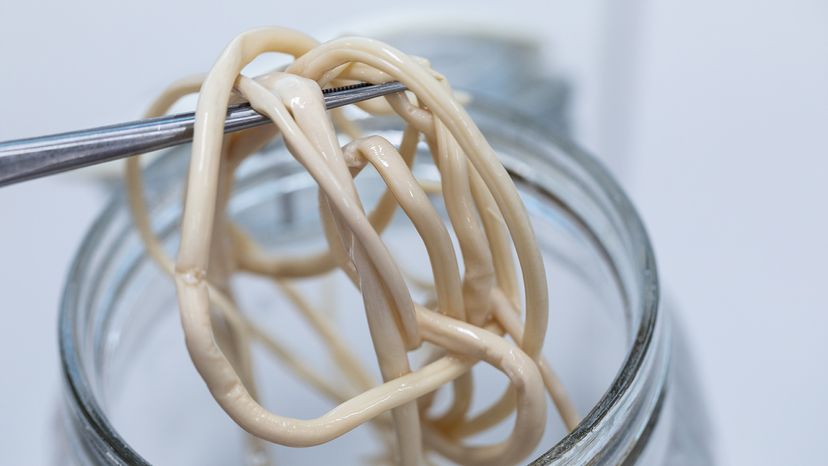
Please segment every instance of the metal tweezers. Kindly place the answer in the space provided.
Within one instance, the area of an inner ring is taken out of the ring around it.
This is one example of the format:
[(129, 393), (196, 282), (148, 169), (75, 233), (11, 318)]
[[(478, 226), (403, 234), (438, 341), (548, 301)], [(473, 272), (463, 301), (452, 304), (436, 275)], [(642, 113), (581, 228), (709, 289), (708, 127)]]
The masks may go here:
[[(187, 143), (192, 140), (195, 117), (194, 113), (183, 113), (168, 116), (146, 119), (89, 129), (31, 138), (0, 142), (0, 187), (61, 172)], [(373, 98), (404, 91), (406, 87), (397, 81), (381, 84), (362, 83), (350, 86), (323, 90), (326, 108), (331, 109)], [(225, 124), (225, 134), (268, 124), (270, 120), (257, 112), (247, 103), (228, 108)]]

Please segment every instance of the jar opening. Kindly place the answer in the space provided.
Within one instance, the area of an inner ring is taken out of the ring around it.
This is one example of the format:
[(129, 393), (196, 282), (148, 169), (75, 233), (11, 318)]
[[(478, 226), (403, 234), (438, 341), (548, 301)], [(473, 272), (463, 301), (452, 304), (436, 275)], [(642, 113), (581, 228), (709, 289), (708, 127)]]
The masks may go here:
[[(632, 458), (645, 442), (648, 428), (656, 419), (663, 399), (668, 339), (659, 315), (659, 288), (654, 256), (644, 228), (634, 208), (621, 189), (597, 161), (563, 139), (550, 137), (547, 130), (538, 130), (530, 120), (477, 100), (469, 109), (486, 136), (521, 149), (504, 157), (503, 163), (521, 190), (564, 213), (605, 260), (622, 298), (628, 329), (629, 349), (609, 388), (576, 428), (536, 460), (534, 464), (556, 464), (586, 452), (596, 458)], [(112, 242), (112, 236), (124, 232), (110, 232), (111, 224), (124, 208), (124, 199), (119, 194), (96, 221), (77, 254), (69, 275), (62, 302), (59, 331), (61, 357), (66, 389), (66, 405), (75, 431), (86, 431), (70, 443), (96, 457), (107, 458), (111, 464), (149, 464), (123, 439), (107, 417), (101, 393), (89, 375), (97, 370), (84, 352), (95, 351), (86, 333), (104, 325), (82, 302), (81, 296), (92, 262), (101, 255), (100, 244)], [(640, 410), (621, 432), (608, 421), (622, 410)], [(632, 444), (629, 435), (636, 436)]]

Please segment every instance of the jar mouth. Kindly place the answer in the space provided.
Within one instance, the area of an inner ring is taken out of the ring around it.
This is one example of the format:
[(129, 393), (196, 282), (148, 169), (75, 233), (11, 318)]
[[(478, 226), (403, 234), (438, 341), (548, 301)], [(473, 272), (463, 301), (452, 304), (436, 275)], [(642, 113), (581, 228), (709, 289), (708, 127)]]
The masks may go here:
[[(656, 348), (663, 338), (657, 338), (656, 327), (661, 325), (659, 306), (660, 300), (659, 284), (654, 252), (645, 228), (633, 204), (618, 184), (599, 161), (563, 137), (549, 135), (549, 130), (538, 126), (533, 120), (517, 113), (507, 112), (505, 116), (518, 125), (521, 131), (533, 133), (537, 141), (555, 146), (591, 185), (609, 209), (615, 212), (623, 230), (634, 242), (638, 265), (636, 269), (638, 321), (631, 333), (631, 344), (620, 368), (606, 391), (579, 424), (532, 464), (546, 464), (563, 462), (581, 447), (595, 449), (589, 446), (612, 413), (620, 409), (624, 398), (647, 378), (648, 362), (658, 357)], [(123, 196), (116, 195), (90, 228), (73, 260), (70, 268), (61, 302), (58, 330), (60, 355), (68, 405), (83, 422), (85, 430), (92, 429), (100, 444), (79, 446), (84, 449), (97, 448), (116, 464), (150, 464), (123, 439), (109, 421), (83, 368), (76, 327), (80, 309), (78, 303), (81, 285), (79, 277), (104, 234), (106, 225), (125, 206)], [(502, 161), (513, 179), (571, 215), (572, 219), (608, 260), (616, 281), (622, 280), (615, 264), (596, 231), (579, 216), (578, 210), (551, 190), (531, 167), (509, 160)], [(638, 444), (646, 443), (649, 428), (657, 419), (665, 389), (663, 376), (650, 391), (657, 393), (657, 401), (645, 421), (647, 425), (639, 435)], [(477, 100), (473, 105), (504, 117), (503, 107), (489, 105)], [(624, 459), (633, 459), (637, 453), (634, 448), (624, 454)], [(626, 296), (628, 306), (632, 306)]]

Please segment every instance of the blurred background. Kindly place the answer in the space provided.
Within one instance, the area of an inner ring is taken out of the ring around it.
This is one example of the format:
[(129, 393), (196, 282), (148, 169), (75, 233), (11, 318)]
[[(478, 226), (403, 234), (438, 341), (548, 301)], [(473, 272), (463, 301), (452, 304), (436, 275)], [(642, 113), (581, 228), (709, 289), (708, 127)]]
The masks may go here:
[[(556, 83), (561, 129), (607, 164), (637, 204), (653, 239), (666, 292), (689, 336), (714, 428), (712, 432), (721, 464), (816, 464), (824, 462), (823, 442), (828, 405), (828, 300), (826, 296), (828, 251), (828, 3), (823, 0), (753, 1), (564, 0), (491, 2), (443, 2), (424, 0), (406, 8), (375, 0), (356, 2), (114, 2), (100, 1), (0, 2), (0, 90), (0, 141), (135, 119), (158, 91), (175, 78), (207, 70), (225, 44), (238, 32), (265, 24), (287, 25), (326, 39), (345, 32), (372, 34), (432, 21), (538, 42), (538, 69)], [(51, 462), (60, 382), (56, 328), (58, 305), (68, 265), (87, 228), (107, 200), (106, 171), (94, 170), (63, 175), (0, 189), (0, 306), (5, 314), (0, 341), (0, 464), (47, 464)]]

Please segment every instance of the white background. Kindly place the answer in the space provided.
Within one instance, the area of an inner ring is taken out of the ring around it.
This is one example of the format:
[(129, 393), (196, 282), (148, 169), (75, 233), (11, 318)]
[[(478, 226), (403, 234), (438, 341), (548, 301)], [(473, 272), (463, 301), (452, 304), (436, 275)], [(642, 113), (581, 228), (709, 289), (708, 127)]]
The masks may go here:
[[(826, 264), (828, 260), (826, 205), (828, 192), (828, 3), (823, 0), (733, 1), (511, 1), (484, 7), (481, 2), (423, 2), (429, 9), (392, 11), (388, 1), (365, 0), (351, 3), (285, 2), (99, 2), (3, 2), (0, 6), (0, 140), (121, 121), (139, 116), (150, 97), (172, 79), (208, 68), (224, 44), (238, 31), (264, 24), (288, 25), (312, 32), (366, 31), (378, 17), (433, 16), (474, 22), (497, 17), (503, 27), (534, 34), (547, 42), (547, 58), (566, 71), (575, 84), (575, 119), (578, 140), (609, 163), (637, 203), (654, 239), (663, 277), (680, 308), (700, 369), (722, 464), (817, 464), (824, 461), (825, 418), (828, 413)], [(57, 307), (68, 264), (83, 234), (108, 196), (90, 175), (64, 175), (0, 190), (0, 310), (3, 314), (0, 353), (0, 464), (50, 464), (60, 380), (56, 344)]]

